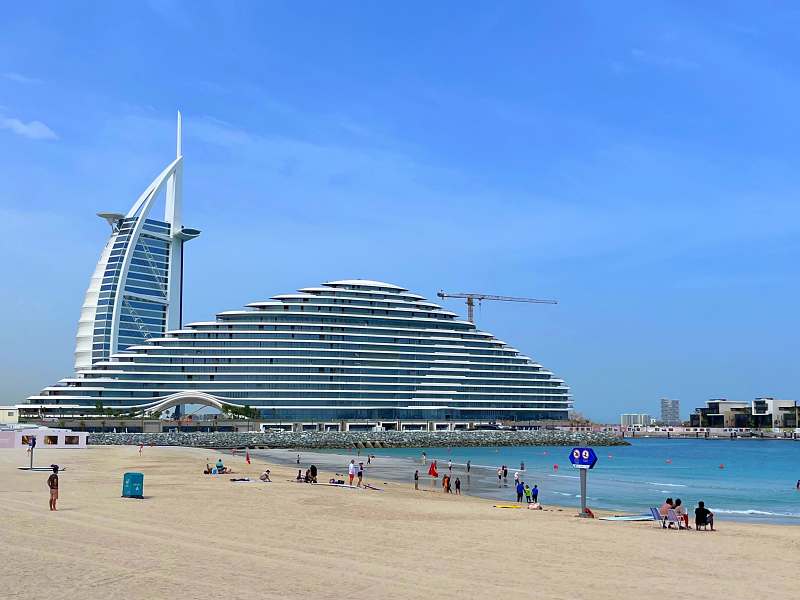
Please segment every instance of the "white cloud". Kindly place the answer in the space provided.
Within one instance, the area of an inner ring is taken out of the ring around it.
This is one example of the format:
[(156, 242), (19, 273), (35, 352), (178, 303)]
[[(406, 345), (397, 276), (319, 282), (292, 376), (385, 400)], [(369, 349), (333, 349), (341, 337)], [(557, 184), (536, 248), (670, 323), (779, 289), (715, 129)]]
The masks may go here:
[(45, 124), (40, 121), (35, 120), (27, 123), (15, 118), (9, 118), (0, 116), (0, 129), (6, 129), (16, 134), (30, 139), (39, 140), (54, 140), (59, 139), (57, 134)]
[(2, 77), (8, 80), (13, 81), (17, 83), (28, 84), (40, 84), (44, 82), (39, 79), (26, 76), (19, 73), (13, 72), (2, 72)]

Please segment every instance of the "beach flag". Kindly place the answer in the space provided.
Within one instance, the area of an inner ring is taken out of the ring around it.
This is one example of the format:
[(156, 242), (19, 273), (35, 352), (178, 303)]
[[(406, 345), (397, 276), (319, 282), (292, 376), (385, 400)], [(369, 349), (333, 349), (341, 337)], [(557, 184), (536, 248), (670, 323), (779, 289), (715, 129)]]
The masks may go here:
[(247, 464), (251, 464), (250, 456), (249, 453), (249, 449), (247, 449), (245, 459)]
[(438, 476), (438, 473), (436, 467), (436, 461), (433, 461), (430, 466), (429, 470), (428, 471), (429, 475), (435, 478), (439, 477)]

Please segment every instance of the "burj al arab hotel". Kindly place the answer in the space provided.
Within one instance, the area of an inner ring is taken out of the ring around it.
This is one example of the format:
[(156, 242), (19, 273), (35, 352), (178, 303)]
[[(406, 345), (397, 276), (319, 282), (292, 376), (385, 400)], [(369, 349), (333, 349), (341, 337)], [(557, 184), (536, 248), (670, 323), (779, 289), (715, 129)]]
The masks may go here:
[[(75, 373), (31, 396), (20, 407), (42, 414), (70, 416), (90, 415), (97, 404), (134, 415), (186, 404), (256, 408), (263, 420), (309, 424), (368, 422), (395, 429), (441, 422), (455, 426), (504, 420), (530, 421), (566, 419), (573, 402), (567, 385), (550, 370), (469, 321), (400, 286), (376, 280), (338, 279), (247, 304), (245, 309), (222, 311), (212, 320), (184, 324), (182, 312), (184, 244), (201, 233), (183, 225), (181, 216), (183, 164), (180, 115), (176, 156), (144, 190), (127, 213), (99, 212), (112, 228), (90, 280), (80, 314), (75, 351)], [(163, 219), (153, 212), (163, 199)]]

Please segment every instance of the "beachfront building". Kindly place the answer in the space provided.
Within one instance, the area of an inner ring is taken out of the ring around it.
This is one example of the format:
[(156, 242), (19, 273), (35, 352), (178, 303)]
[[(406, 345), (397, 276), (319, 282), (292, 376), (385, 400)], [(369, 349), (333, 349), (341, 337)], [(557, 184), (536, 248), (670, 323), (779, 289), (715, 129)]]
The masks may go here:
[[(177, 156), (145, 190), (127, 213), (99, 213), (113, 229), (92, 276), (81, 313), (76, 344), (75, 374), (31, 397), (19, 407), (27, 417), (69, 417), (107, 413), (152, 414), (189, 404), (240, 410), (269, 422), (326, 424), (358, 421), (388, 428), (438, 428), (441, 423), (464, 426), (492, 421), (566, 421), (572, 402), (567, 385), (549, 370), (468, 321), (399, 286), (378, 281), (356, 279), (332, 281), (217, 314), (215, 320), (182, 325), (183, 244), (200, 232), (183, 227), (181, 217), (182, 159), (179, 114)], [(163, 192), (165, 205), (163, 221), (150, 216)]]
[[(183, 226), (181, 216), (183, 159), (181, 149), (181, 130), (179, 113), (176, 157), (145, 189), (127, 213), (107, 212), (97, 213), (111, 226), (111, 232), (91, 277), (81, 310), (75, 345), (75, 370), (80, 371), (111, 357), (114, 353), (163, 335), (167, 330), (180, 328), (182, 319), (183, 247), (185, 242), (197, 236), (201, 232)], [(152, 210), (163, 198), (164, 220), (150, 217)]]
[(648, 414), (640, 413), (625, 413), (621, 414), (620, 421), (621, 427), (625, 428), (634, 427), (648, 427), (651, 423), (651, 418)]
[(706, 402), (706, 406), (697, 408), (690, 418), (691, 427), (734, 428), (775, 428), (798, 427), (798, 406), (795, 400), (777, 400), (773, 398), (758, 398), (750, 402), (744, 401), (734, 401), (723, 399), (713, 399)]
[(661, 417), (660, 421), (662, 425), (673, 426), (681, 425), (682, 422), (680, 416), (680, 402), (676, 399), (671, 399), (663, 398), (660, 400), (661, 410)]
[(126, 411), (159, 411), (183, 403), (244, 407), (258, 410), (262, 419), (285, 422), (329, 422), (370, 420), (395, 429), (401, 422), (458, 421), (467, 423), (516, 420), (565, 420), (572, 405), (568, 387), (549, 370), (468, 321), (399, 286), (377, 281), (355, 279), (334, 281), (247, 305), (246, 309), (220, 312), (213, 321), (197, 322), (128, 347), (29, 398), (31, 405), (66, 415), (91, 411), (99, 401), (107, 408)]
[(793, 400), (781, 400), (769, 397), (757, 398), (752, 401), (752, 407), (753, 425), (760, 428), (769, 427), (777, 428), (798, 427), (798, 403)]

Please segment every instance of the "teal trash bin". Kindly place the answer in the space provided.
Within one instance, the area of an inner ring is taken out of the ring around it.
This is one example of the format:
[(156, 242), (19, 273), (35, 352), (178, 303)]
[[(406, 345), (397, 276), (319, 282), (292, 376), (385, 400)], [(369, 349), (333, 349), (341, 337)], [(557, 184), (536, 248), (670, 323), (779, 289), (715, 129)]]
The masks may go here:
[(133, 472), (128, 472), (124, 474), (123, 480), (122, 497), (135, 498), (143, 499), (143, 473)]

